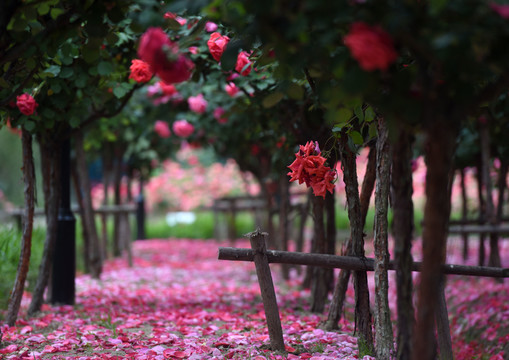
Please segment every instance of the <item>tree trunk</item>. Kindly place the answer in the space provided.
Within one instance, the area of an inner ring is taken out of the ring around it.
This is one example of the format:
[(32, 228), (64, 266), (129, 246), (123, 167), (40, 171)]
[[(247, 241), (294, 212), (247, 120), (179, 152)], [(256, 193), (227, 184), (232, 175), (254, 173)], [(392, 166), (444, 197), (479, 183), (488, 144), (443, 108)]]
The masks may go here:
[[(465, 169), (463, 168), (464, 169), (460, 169), (460, 173), (462, 202), (462, 220), (466, 222), (468, 217), (468, 200), (467, 196), (465, 178), (466, 174), (465, 173)], [(463, 241), (463, 260), (467, 260), (468, 256), (469, 246), (468, 247), (469, 238), (468, 233), (464, 233), (462, 237)]]
[(385, 359), (390, 360), (393, 347), (393, 333), (390, 315), (388, 296), (389, 279), (388, 278), (388, 265), (390, 258), (388, 250), (388, 200), (390, 188), (390, 147), (388, 141), (387, 127), (384, 119), (380, 117), (378, 121), (377, 157), (376, 178), (375, 207), (375, 228), (374, 243), (375, 265), (375, 323), (376, 349), (375, 347), (376, 358), (380, 360)]
[(43, 186), (45, 202), (45, 210), (47, 229), (42, 258), (39, 269), (39, 272), (28, 313), (29, 315), (33, 315), (40, 310), (44, 300), (44, 294), (49, 281), (57, 230), (58, 211), (60, 200), (60, 155), (58, 149), (60, 149), (60, 143), (56, 141), (45, 138), (39, 140), (40, 144), (42, 174), (43, 178)]
[[(122, 168), (122, 151), (116, 147), (115, 152), (113, 175), (114, 199), (114, 205), (117, 206), (121, 205), (121, 190)], [(113, 217), (114, 218), (113, 241), (113, 256), (116, 257), (120, 256), (122, 251), (121, 246), (121, 238), (120, 240), (121, 233), (120, 229), (121, 223), (120, 215), (116, 212)]]
[[(319, 313), (323, 312), (326, 303), (332, 277), (332, 269), (327, 269), (313, 266), (311, 282), (311, 311)], [(327, 253), (328, 248), (325, 231), (324, 220), (324, 208), (325, 200), (319, 196), (314, 196), (312, 200), (313, 208), (314, 238), (314, 243), (315, 247), (312, 251), (316, 253)], [(325, 195), (329, 196), (330, 194)]]
[(395, 141), (392, 145), (392, 197), (393, 219), (392, 229), (394, 240), (394, 255), (396, 266), (397, 310), (397, 359), (406, 360), (411, 359), (412, 337), (415, 319), (412, 297), (413, 292), (412, 267), (413, 261), (411, 253), (412, 241), (414, 226), (414, 211), (412, 197), (413, 190), (412, 177), (412, 151), (413, 135), (405, 129), (395, 132)]
[[(502, 220), (504, 201), (504, 197), (506, 186), (506, 179), (508, 171), (508, 167), (509, 163), (506, 159), (502, 159), (497, 183), (498, 193), (497, 206), (494, 217), (494, 225), (500, 225)], [(490, 250), (489, 261), (488, 266), (495, 267), (501, 267), (501, 261), (498, 243), (499, 233), (491, 233), (490, 236)]]
[(82, 221), (82, 225), (81, 227), (82, 231), (83, 243), (83, 251), (84, 271), (86, 274), (90, 274), (90, 256), (89, 251), (90, 247), (89, 244), (90, 240), (90, 236), (88, 232), (88, 228), (85, 224), (83, 220), (84, 209), (82, 185), (80, 181), (79, 175), (77, 173), (77, 165), (75, 161), (72, 165), (71, 172), (72, 179), (74, 186), (76, 197), (77, 202), (79, 207)]
[(441, 267), (444, 263), (450, 211), (450, 198), (449, 179), (452, 166), (452, 160), (459, 126), (459, 122), (452, 117), (446, 121), (441, 117), (437, 116), (429, 120), (425, 150), (427, 170), (426, 177), (426, 203), (424, 211), (423, 248), (423, 262), (419, 288), (417, 325), (414, 340), (414, 345), (413, 359), (426, 360), (436, 359), (436, 352), (434, 330), (436, 310), (438, 306), (441, 274)]
[(86, 164), (85, 154), (83, 144), (83, 132), (76, 132), (75, 137), (76, 168), (80, 182), (80, 188), (76, 188), (76, 192), (80, 192), (82, 195), (82, 224), (84, 229), (86, 228), (89, 239), (87, 243), (88, 247), (85, 251), (89, 254), (89, 266), (91, 277), (98, 279), (102, 271), (101, 253), (99, 239), (96, 226), (93, 206), (91, 196), (91, 186)]
[(21, 244), (20, 259), (18, 265), (16, 277), (9, 300), (6, 319), (8, 326), (14, 326), (17, 318), (25, 286), (26, 277), (28, 272), (31, 252), (31, 246), (34, 214), (35, 192), (35, 172), (33, 160), (32, 141), (32, 135), (27, 131), (23, 129), (22, 134), (23, 166), (24, 192), (24, 202), (23, 225)]
[[(288, 251), (288, 240), (289, 236), (288, 232), (289, 230), (288, 217), (290, 204), (289, 193), (289, 182), (287, 176), (282, 176), (279, 181), (280, 200), (279, 209), (279, 249), (284, 251)], [(290, 267), (286, 264), (282, 264), (281, 267), (282, 275), (285, 280), (289, 280), (289, 271)]]
[[(343, 310), (344, 302), (351, 272), (350, 270), (341, 269), (334, 290), (333, 297), (331, 302), (327, 321), (325, 326), (327, 330), (337, 330), (339, 321), (340, 321)], [(376, 146), (371, 146), (368, 159), (365, 176), (363, 180), (360, 197), (360, 203), (363, 228), (365, 224), (371, 196), (373, 191), (376, 177)], [(350, 237), (347, 241), (345, 248), (343, 250), (343, 255), (352, 255), (352, 242)]]
[[(355, 153), (351, 151), (346, 143), (346, 134), (343, 138), (342, 167), (344, 178), (348, 209), (348, 215), (350, 223), (352, 244), (352, 255), (363, 258), (364, 256), (363, 220), (362, 222), (356, 167), (356, 157)], [(359, 351), (362, 353), (373, 353), (372, 319), (370, 307), (367, 274), (365, 271), (354, 271), (355, 306), (355, 325), (358, 332), (358, 337)]]
[[(476, 172), (478, 196), (479, 205), (478, 224), (481, 225), (485, 224), (486, 220), (486, 204), (483, 193), (483, 188), (484, 184), (483, 180), (482, 171), (483, 166), (482, 163), (482, 159), (480, 159)], [(485, 233), (480, 233), (479, 238), (478, 265), (483, 267), (485, 259)]]

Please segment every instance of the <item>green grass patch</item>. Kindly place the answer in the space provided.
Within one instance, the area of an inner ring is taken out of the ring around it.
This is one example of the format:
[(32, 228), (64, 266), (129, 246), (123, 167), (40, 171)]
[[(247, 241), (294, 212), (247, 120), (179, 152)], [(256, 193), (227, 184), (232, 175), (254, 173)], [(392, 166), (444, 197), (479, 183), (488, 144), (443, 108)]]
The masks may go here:
[[(22, 233), (18, 230), (13, 228), (1, 227), (0, 230), (0, 274), (2, 274), (0, 281), (0, 309), (6, 309), (8, 301), (16, 275), (20, 254), (21, 239)], [(44, 246), (45, 230), (36, 227), (33, 232), (32, 241), (30, 263), (26, 286), (28, 291), (32, 291), (35, 285)]]

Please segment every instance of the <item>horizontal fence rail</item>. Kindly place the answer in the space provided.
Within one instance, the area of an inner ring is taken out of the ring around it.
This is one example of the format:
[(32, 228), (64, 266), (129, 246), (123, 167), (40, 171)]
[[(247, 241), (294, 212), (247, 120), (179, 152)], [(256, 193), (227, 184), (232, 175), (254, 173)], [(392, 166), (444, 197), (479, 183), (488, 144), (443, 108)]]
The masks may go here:
[[(324, 254), (294, 252), (271, 250), (266, 250), (267, 259), (269, 263), (277, 263), (298, 265), (317, 266), (331, 268), (337, 268), (355, 271), (374, 271), (374, 259)], [(448, 264), (444, 264), (442, 269), (444, 274), (504, 278), (509, 278), (509, 268), (502, 268), (479, 266), (472, 266)], [(255, 253), (252, 249), (245, 248), (219, 247), (218, 260), (249, 261), (253, 261)], [(419, 272), (423, 263), (417, 262), (413, 262), (412, 271)], [(397, 270), (394, 262), (390, 261), (389, 266), (389, 270)]]

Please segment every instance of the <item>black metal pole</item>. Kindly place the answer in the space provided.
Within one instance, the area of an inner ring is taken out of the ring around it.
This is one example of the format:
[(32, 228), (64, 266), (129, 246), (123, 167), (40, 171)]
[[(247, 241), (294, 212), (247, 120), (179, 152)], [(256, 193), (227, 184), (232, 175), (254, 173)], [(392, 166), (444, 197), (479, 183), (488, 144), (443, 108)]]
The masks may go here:
[(70, 139), (68, 138), (62, 142), (61, 151), (61, 173), (60, 177), (61, 191), (60, 207), (58, 213), (57, 234), (53, 259), (52, 277), (51, 300), (52, 304), (60, 304), (73, 305), (75, 301), (75, 285), (76, 259), (75, 250), (76, 246), (75, 229), (75, 218), (71, 210), (70, 201), (70, 166), (71, 154)]
[(137, 234), (137, 239), (140, 240), (146, 239), (145, 228), (145, 208), (143, 190), (143, 181), (140, 176), (139, 185), (139, 193), (136, 199), (136, 212)]

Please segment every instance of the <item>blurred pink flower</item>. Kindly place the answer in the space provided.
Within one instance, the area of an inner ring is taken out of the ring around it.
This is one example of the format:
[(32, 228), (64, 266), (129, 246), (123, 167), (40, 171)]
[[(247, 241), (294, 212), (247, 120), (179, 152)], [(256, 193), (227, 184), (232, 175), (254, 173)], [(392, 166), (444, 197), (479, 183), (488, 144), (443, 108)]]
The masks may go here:
[(509, 5), (504, 4), (498, 4), (494, 2), (491, 2), (489, 5), (491, 9), (498, 13), (499, 16), (505, 19), (509, 19)]
[(226, 84), (225, 89), (229, 96), (233, 97), (239, 92), (239, 88), (232, 82), (228, 82), (230, 83)]
[(215, 119), (216, 119), (218, 123), (223, 124), (227, 123), (228, 119), (225, 117), (223, 117), (225, 111), (222, 107), (218, 107), (214, 110), (213, 115)]
[(208, 22), (205, 25), (205, 30), (208, 32), (213, 32), (217, 30), (218, 26), (216, 23), (210, 21), (206, 21)]
[(187, 121), (183, 119), (181, 120), (177, 120), (173, 125), (173, 130), (176, 135), (184, 138), (188, 137), (193, 134), (194, 130), (195, 130), (193, 125)]
[(192, 54), (197, 54), (199, 50), (196, 46), (192, 46), (188, 48), (188, 51)]
[(169, 126), (167, 122), (161, 120), (157, 120), (154, 125), (154, 131), (162, 138), (166, 138), (170, 137), (171, 133)]
[(203, 94), (199, 94), (196, 96), (192, 96), (188, 98), (188, 103), (190, 110), (196, 113), (201, 114), (205, 112), (208, 104), (208, 102), (204, 99)]
[(235, 70), (243, 76), (247, 76), (251, 71), (251, 65), (250, 67), (251, 62), (249, 59), (249, 55), (247, 52), (243, 51), (238, 54)]

